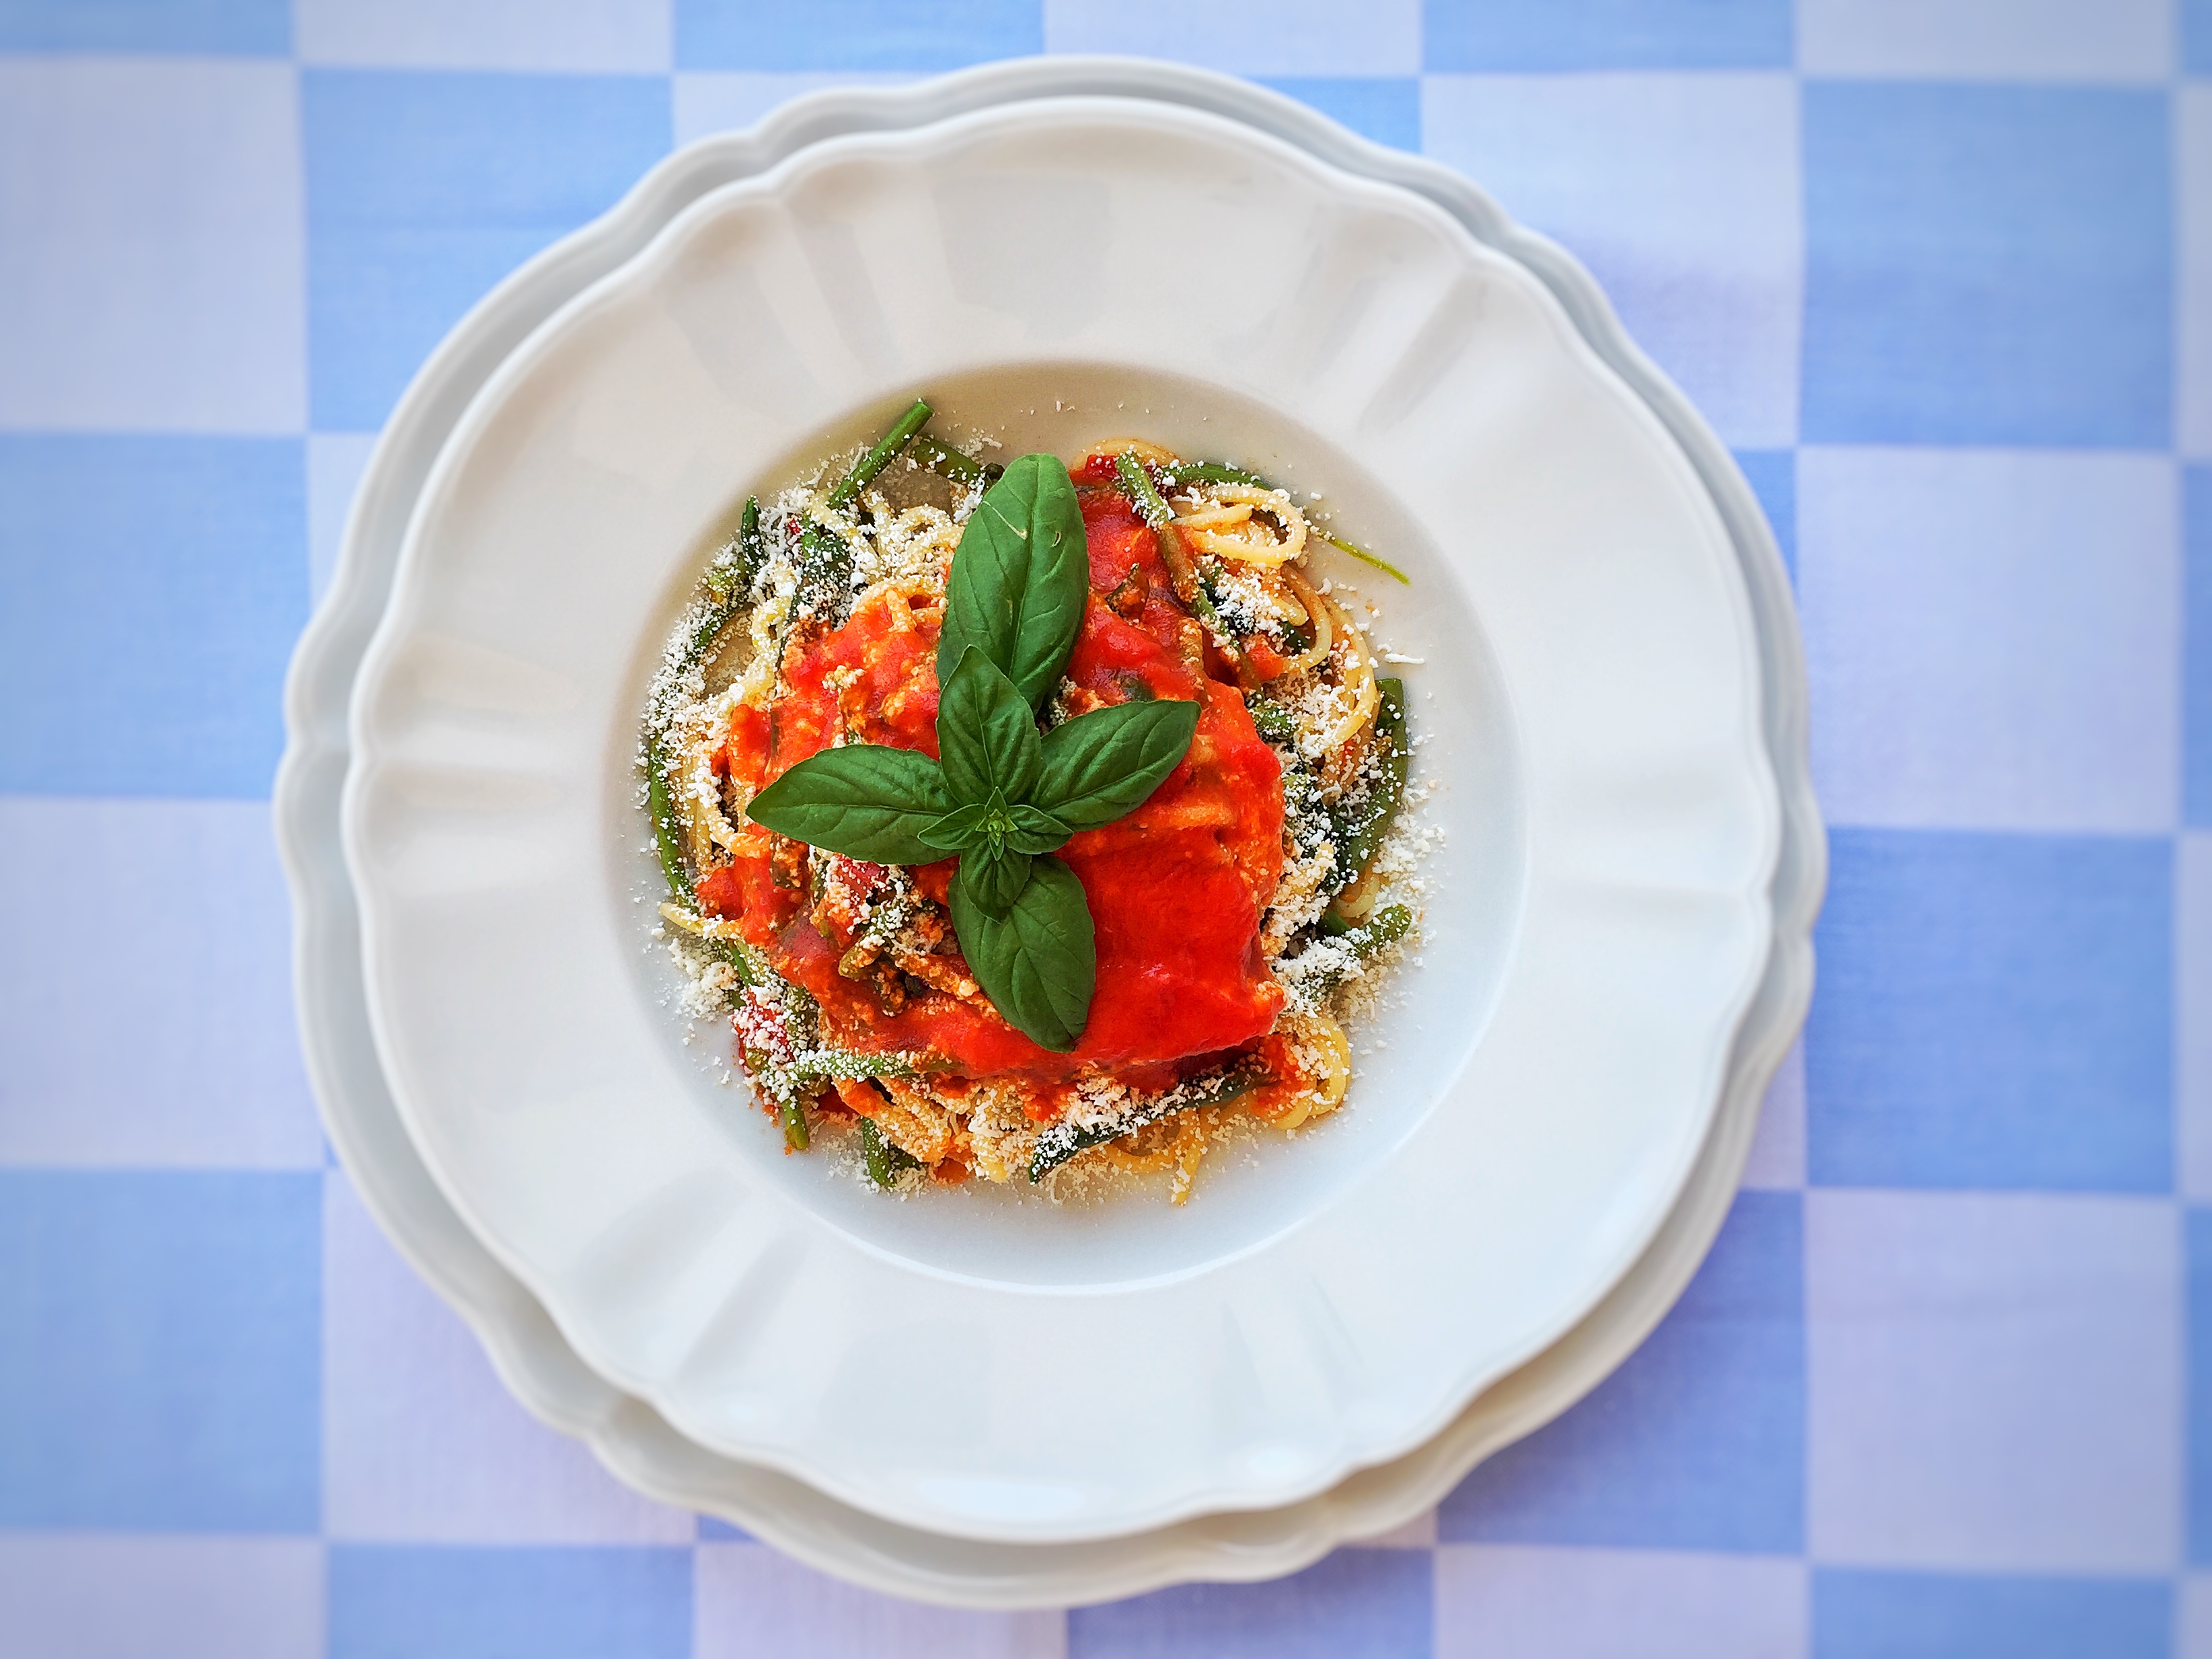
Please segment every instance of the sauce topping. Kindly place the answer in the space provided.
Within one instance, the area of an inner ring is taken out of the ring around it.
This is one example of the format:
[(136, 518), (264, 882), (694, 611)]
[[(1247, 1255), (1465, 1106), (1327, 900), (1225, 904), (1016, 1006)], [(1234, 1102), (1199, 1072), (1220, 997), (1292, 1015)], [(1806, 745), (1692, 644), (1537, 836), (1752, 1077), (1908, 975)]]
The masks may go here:
[[(1159, 1088), (1256, 1042), (1271, 1030), (1285, 999), (1260, 952), (1260, 919), (1282, 871), (1283, 798), (1279, 766), (1196, 622), (1176, 604), (1152, 535), (1119, 494), (1102, 488), (1083, 492), (1092, 592), (1066, 670), (1068, 715), (1133, 699), (1182, 698), (1202, 705), (1187, 757), (1135, 813), (1073, 838), (1059, 854), (1082, 882), (1094, 923), (1097, 959), (1096, 988), (1085, 1034), (1073, 1054), (1053, 1054), (1012, 1027), (979, 993), (958, 994), (965, 964), (947, 953), (928, 986), (909, 977), (891, 992), (838, 971), (860, 938), (857, 898), (890, 885), (888, 872), (781, 839), (748, 820), (739, 824), (733, 860), (697, 883), (704, 911), (735, 921), (749, 943), (821, 1003), (823, 1040), (860, 1053), (900, 1054), (969, 1078), (1015, 1074), (1048, 1086), (1103, 1066), (1134, 1088)], [(787, 652), (783, 690), (767, 712), (739, 706), (715, 763), (756, 789), (848, 732), (851, 739), (936, 752), (938, 601), (890, 588), (870, 596), (840, 629), (794, 635)], [(942, 904), (955, 865), (950, 859), (913, 872), (921, 893)], [(1032, 1109), (1042, 1117), (1058, 1112), (1048, 1086)]]

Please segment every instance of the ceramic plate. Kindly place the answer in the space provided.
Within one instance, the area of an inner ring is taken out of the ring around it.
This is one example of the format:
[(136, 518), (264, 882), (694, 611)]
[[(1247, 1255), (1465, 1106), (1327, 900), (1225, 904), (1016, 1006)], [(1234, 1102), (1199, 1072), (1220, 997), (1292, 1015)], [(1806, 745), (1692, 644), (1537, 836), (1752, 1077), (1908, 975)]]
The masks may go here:
[[(356, 696), (346, 827), (380, 1053), (415, 1139), (476, 1231), (539, 1293), (586, 1358), (707, 1447), (782, 1468), (887, 1519), (960, 1535), (1035, 1541), (1111, 1535), (1212, 1510), (1287, 1504), (1425, 1439), (1480, 1387), (1571, 1328), (1649, 1242), (1689, 1170), (1765, 955), (1778, 812), (1760, 737), (1757, 647), (1731, 548), (1708, 495), (1651, 412), (1591, 353), (1545, 289), (1416, 197), (1352, 179), (1234, 125), (1187, 112), (1072, 100), (822, 145), (763, 180), (717, 191), (526, 343), (477, 403), (431, 480)], [(630, 800), (635, 714), (658, 641), (738, 494), (883, 418), (884, 403), (927, 386), (952, 425), (1062, 451), (1129, 424), (1328, 489), (1347, 528), (1401, 557), (1419, 595), (1392, 641), (1431, 664), (1413, 688), (1449, 847), (1425, 915), (1426, 961), (1370, 1039), (1357, 1105), (1287, 1155), (1244, 1162), (1182, 1216), (1125, 1205), (1073, 1216), (1024, 1192), (976, 1189), (944, 1203), (881, 1204), (823, 1160), (793, 1160), (684, 1058), (639, 939), (650, 880)], [(1162, 224), (1202, 225), (1234, 260), (1151, 258)]]
[[(477, 309), (428, 365), (391, 423), (361, 492), (336, 587), (301, 646), (287, 701), (293, 738), (278, 789), (279, 828), (300, 910), (300, 982), (307, 1052), (334, 1141), (394, 1240), (480, 1331), (512, 1387), (540, 1416), (586, 1437), (619, 1474), (659, 1497), (722, 1512), (816, 1565), (878, 1588), (975, 1605), (1037, 1605), (1127, 1594), (1182, 1577), (1252, 1577), (1292, 1569), (1346, 1538), (1390, 1525), (1435, 1500), (1482, 1454), (1555, 1415), (1627, 1352), (1686, 1282), (1726, 1208), (1765, 1079), (1800, 1020), (1810, 981), (1807, 940), (1824, 865), (1818, 821), (1804, 776), (1802, 678), (1785, 581), (1756, 507), (1717, 439), (1620, 333), (1588, 276), (1551, 245), (1514, 227), (1468, 181), (1429, 163), (1364, 143), (1287, 100), (1224, 77), (1147, 63), (1061, 60), (992, 66), (910, 88), (823, 94), (787, 106), (761, 130), (696, 144), (654, 171), (614, 214), (542, 255)], [(1779, 930), (1760, 993), (1737, 1039), (1723, 1105), (1689, 1188), (1651, 1248), (1581, 1328), (1481, 1398), (1420, 1450), (1288, 1510), (1212, 1518), (1088, 1547), (961, 1545), (880, 1523), (765, 1470), (732, 1463), (680, 1441), (656, 1416), (585, 1370), (530, 1297), (458, 1222), (399, 1127), (366, 1031), (353, 939), (353, 897), (336, 853), (336, 791), (347, 755), (341, 710), (367, 635), (381, 609), (400, 532), (430, 461), (465, 401), (517, 339), (580, 283), (621, 258), (687, 202), (724, 179), (745, 176), (828, 134), (914, 124), (950, 111), (1084, 90), (1105, 90), (1224, 111), (1353, 167), (1419, 189), (1492, 246), (1507, 248), (1540, 275), (1608, 360), (1652, 403), (1710, 486), (1730, 532), (1760, 624), (1769, 744), (1784, 782), (1788, 830), (1774, 884)]]

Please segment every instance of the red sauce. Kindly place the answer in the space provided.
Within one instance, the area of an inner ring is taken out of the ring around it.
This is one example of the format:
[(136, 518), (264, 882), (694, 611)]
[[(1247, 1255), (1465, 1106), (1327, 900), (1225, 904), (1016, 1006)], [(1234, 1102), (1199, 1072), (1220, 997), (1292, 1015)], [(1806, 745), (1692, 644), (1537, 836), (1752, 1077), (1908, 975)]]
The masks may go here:
[[(1134, 1087), (1158, 1088), (1231, 1051), (1251, 1046), (1271, 1029), (1284, 1000), (1259, 951), (1259, 920), (1281, 872), (1283, 804), (1279, 768), (1233, 686), (1206, 672), (1202, 636), (1174, 599), (1152, 537), (1117, 493), (1084, 492), (1092, 592), (1066, 672), (1096, 707), (1146, 696), (1200, 701), (1202, 708), (1189, 753), (1140, 809), (1117, 823), (1074, 836), (1060, 854), (1083, 883), (1095, 927), (1098, 969), (1089, 1020), (1077, 1049), (1066, 1056), (1043, 1049), (1006, 1023), (984, 1000), (930, 992), (886, 1015), (869, 988), (836, 971), (850, 933), (832, 916), (819, 928), (807, 890), (809, 852), (745, 823), (732, 861), (698, 883), (702, 907), (735, 921), (777, 970), (817, 997), (828, 1039), (855, 1051), (915, 1054), (963, 1077), (1023, 1075), (1042, 1084), (1038, 1115), (1055, 1114), (1050, 1087), (1091, 1066), (1106, 1066)], [(787, 660), (787, 691), (768, 712), (738, 709), (719, 763), (742, 781), (762, 786), (828, 744), (842, 722), (862, 740), (936, 752), (935, 615), (902, 598), (879, 594), (859, 607), (843, 628), (793, 639)], [(915, 872), (922, 891), (941, 902), (955, 864), (948, 860)]]

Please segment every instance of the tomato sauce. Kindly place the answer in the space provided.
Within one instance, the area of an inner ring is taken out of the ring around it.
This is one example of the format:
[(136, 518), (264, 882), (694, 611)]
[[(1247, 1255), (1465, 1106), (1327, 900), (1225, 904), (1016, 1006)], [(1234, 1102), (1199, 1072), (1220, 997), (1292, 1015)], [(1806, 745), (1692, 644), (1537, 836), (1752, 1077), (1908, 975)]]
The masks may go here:
[[(1209, 674), (1205, 636), (1175, 599), (1153, 537), (1119, 494), (1101, 488), (1083, 492), (1092, 592), (1066, 671), (1079, 712), (1139, 697), (1195, 700), (1202, 706), (1189, 752), (1142, 807), (1119, 822), (1075, 836), (1059, 854), (1082, 882), (1093, 920), (1098, 968), (1089, 1019), (1076, 1050), (1063, 1056), (1039, 1047), (1007, 1023), (983, 999), (930, 990), (887, 1014), (869, 986), (838, 974), (838, 958), (854, 941), (833, 915), (825, 935), (810, 892), (810, 860), (830, 857), (743, 823), (733, 860), (698, 883), (706, 911), (731, 920), (779, 972), (812, 993), (822, 1006), (824, 1040), (858, 1052), (898, 1053), (966, 1078), (1018, 1074), (1042, 1085), (1036, 1111), (1054, 1115), (1051, 1086), (1101, 1066), (1136, 1088), (1158, 1088), (1256, 1042), (1272, 1028), (1284, 999), (1259, 950), (1260, 919), (1282, 871), (1283, 799), (1279, 766), (1219, 664)], [(786, 690), (767, 712), (740, 708), (716, 763), (760, 787), (847, 730), (857, 739), (936, 753), (935, 605), (905, 595), (879, 592), (858, 607), (842, 628), (794, 637), (786, 655)], [(950, 859), (915, 872), (920, 890), (942, 903), (955, 865)]]

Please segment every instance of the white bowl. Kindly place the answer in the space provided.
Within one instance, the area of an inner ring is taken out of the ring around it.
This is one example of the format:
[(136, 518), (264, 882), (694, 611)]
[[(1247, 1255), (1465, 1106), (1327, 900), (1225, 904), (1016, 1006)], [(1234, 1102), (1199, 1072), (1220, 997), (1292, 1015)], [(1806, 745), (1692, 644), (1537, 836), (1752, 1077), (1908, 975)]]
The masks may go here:
[[(1425, 565), (1422, 613), (1440, 640), (1502, 641), (1491, 674), (1456, 665), (1484, 699), (1441, 700), (1435, 728), (1457, 785), (1485, 763), (1498, 770), (1462, 818), (1462, 841), (1510, 849), (1515, 806), (1528, 816), (1528, 928), (1510, 937), (1511, 858), (1492, 856), (1437, 912), (1457, 964), (1419, 981), (1449, 1022), (1496, 980), (1500, 1011), (1464, 1068), (1448, 1053), (1407, 1063), (1394, 1091), (1370, 1072), (1346, 1133), (1278, 1150), (1198, 1228), (1160, 1211), (1115, 1212), (1025, 1278), (993, 1265), (1076, 1230), (1031, 1205), (855, 1206), (763, 1151), (770, 1142), (678, 1065), (635, 952), (623, 779), (641, 666), (713, 519), (780, 458), (821, 441), (884, 383), (833, 314), (814, 340), (842, 345), (839, 373), (779, 431), (732, 432), (657, 481), (649, 476), (727, 412), (701, 404), (653, 434), (670, 384), (635, 337), (607, 343), (610, 316), (667, 340), (669, 319), (746, 264), (684, 258), (745, 214), (780, 213), (823, 179), (993, 154), (1036, 167), (1041, 114), (939, 130), (930, 142), (866, 141), (695, 210), (646, 258), (541, 333), (485, 393), (433, 481), (392, 612), (362, 681), (351, 828), (384, 1056), (425, 1150), (489, 1243), (543, 1294), (585, 1353), (713, 1447), (777, 1462), (878, 1512), (956, 1532), (1019, 1538), (1091, 1536), (1210, 1506), (1273, 1503), (1409, 1444), (1486, 1377), (1572, 1322), (1650, 1237), (1702, 1134), (1735, 1017), (1765, 959), (1764, 896), (1775, 817), (1758, 733), (1759, 674), (1733, 552), (1701, 488), (1647, 410), (1595, 362), (1534, 283), (1419, 208), (1188, 117), (1061, 108), (1062, 130), (1115, 134), (1148, 200), (1189, 176), (1192, 145), (1356, 216), (1354, 248), (1432, 246), (1457, 257), (1411, 264), (1497, 343), (1498, 313), (1519, 315), (1522, 349), (1556, 349), (1559, 374), (1504, 400), (1485, 507), (1507, 501), (1544, 397), (1570, 399), (1578, 459), (1603, 464), (1551, 501), (1630, 527), (1630, 538), (1547, 539), (1534, 570), (1510, 511), (1481, 520), (1486, 546), (1436, 548), (1434, 493), (1468, 476), (1464, 426), (1287, 421), (1283, 392), (1185, 356), (1158, 365), (1212, 384), (1184, 415), (1237, 413), (1242, 457), (1322, 471), (1351, 521)], [(963, 1369), (987, 1348), (986, 1389), (1026, 1388), (1088, 1349), (1147, 1378), (1163, 1358), (1186, 1366), (1169, 1400), (1212, 1419), (1144, 1459), (1146, 1425), (1129, 1419), (1043, 1472), (1030, 1437), (974, 1439), (933, 1468), (904, 1426), (871, 1436), (818, 1385), (841, 1365), (895, 1365), (959, 1411)], [(1554, 1075), (1592, 1057), (1522, 1031), (1524, 1073), (1482, 1073), (1510, 1050), (1516, 974), (1562, 972), (1549, 902), (1571, 907), (1578, 879), (1613, 940), (1584, 961), (1603, 971), (1621, 939), (1684, 951), (1668, 968), (1551, 1009), (1582, 1037), (1652, 1024), (1574, 1090)], [(951, 386), (989, 417), (991, 353), (940, 325), (924, 341), (893, 337), (905, 384)], [(935, 1327), (972, 1313), (976, 1341), (921, 1345), (842, 1316), (856, 1294)], [(1152, 338), (1000, 343), (1014, 364), (1141, 357)], [(1393, 1224), (1455, 1252), (1425, 1277), (1355, 1271), (1389, 1257)], [(732, 1326), (763, 1310), (730, 1291), (784, 1253), (764, 1337)], [(516, 863), (544, 877), (541, 935), (509, 927)], [(578, 453), (633, 463), (612, 494), (569, 495)], [(1266, 1381), (1229, 1416), (1219, 1370), (1240, 1340)], [(1662, 825), (1606, 822), (1651, 780), (1683, 811)], [(1595, 647), (1604, 672), (1563, 698), (1540, 661)], [(563, 622), (516, 601), (550, 570), (573, 605)], [(1412, 332), (1381, 369), (1435, 366), (1440, 335)], [(548, 1108), (597, 1066), (607, 1092), (557, 1121)], [(1600, 574), (1623, 611), (1558, 595)], [(1494, 1196), (1463, 1237), (1456, 1199), (1487, 1187)], [(515, 978), (568, 948), (573, 959), (521, 994)], [(514, 1065), (586, 1033), (534, 1079)], [(1534, 1098), (1550, 1114), (1539, 1134), (1504, 1109)], [(1519, 718), (1520, 768), (1497, 714), (1508, 695)], [(1224, 340), (1220, 314), (1190, 312), (1198, 342)], [(611, 373), (588, 398), (547, 380)], [(617, 544), (631, 574), (594, 589)], [(629, 1139), (642, 1120), (661, 1136), (649, 1161)], [(1363, 443), (1407, 440), (1364, 469)], [(1294, 293), (1327, 297), (1328, 283), (1302, 272)], [(1402, 1388), (1409, 1354), (1430, 1374)]]

